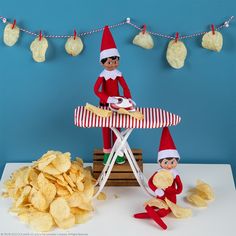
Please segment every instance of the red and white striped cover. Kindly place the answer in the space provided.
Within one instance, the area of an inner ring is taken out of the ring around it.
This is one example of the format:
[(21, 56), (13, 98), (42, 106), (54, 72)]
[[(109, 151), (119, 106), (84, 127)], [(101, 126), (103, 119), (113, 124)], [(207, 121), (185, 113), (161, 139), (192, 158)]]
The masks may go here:
[[(81, 127), (87, 128), (94, 127), (104, 127), (127, 128), (158, 128), (168, 126), (172, 126), (176, 125), (181, 122), (181, 117), (172, 113), (166, 111), (158, 108), (137, 108), (137, 111), (141, 112), (144, 116), (144, 120), (138, 120), (128, 115), (119, 114), (115, 112), (109, 117), (105, 118), (96, 115), (90, 111), (86, 110), (84, 106), (80, 106), (75, 109), (74, 118), (74, 122), (76, 126)], [(108, 109), (107, 107), (103, 109)]]

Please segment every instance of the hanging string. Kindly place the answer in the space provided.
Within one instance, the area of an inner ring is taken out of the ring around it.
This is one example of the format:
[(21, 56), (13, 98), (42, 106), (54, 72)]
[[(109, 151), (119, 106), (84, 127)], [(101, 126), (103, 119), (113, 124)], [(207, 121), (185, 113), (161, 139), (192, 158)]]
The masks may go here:
[[(127, 20), (121, 22), (117, 24), (110, 25), (109, 28), (115, 28), (120, 27), (127, 24), (138, 30), (143, 32), (143, 27), (140, 27), (132, 22), (130, 18), (125, 19)], [(145, 32), (147, 32), (152, 35), (155, 36), (168, 39), (175, 39), (175, 36), (171, 35), (168, 35), (157, 32), (147, 31), (145, 28)], [(77, 34), (77, 36), (85, 36), (89, 35), (103, 31), (104, 28), (102, 27), (99, 28)], [(185, 39), (197, 37), (206, 33), (208, 32), (204, 31), (202, 32), (194, 33), (192, 34), (179, 36), (178, 39)], [(222, 24), (217, 27), (215, 27), (215, 30), (221, 30), (226, 27), (226, 28), (229, 27), (230, 22), (233, 20), (234, 16), (231, 16), (229, 19)], [(75, 36), (73, 35), (46, 35), (45, 33), (44, 37), (47, 38), (67, 38)], [(41, 36), (40, 35), (36, 33), (29, 30), (23, 28), (19, 28), (20, 30), (21, 31), (27, 34), (37, 37)], [(5, 24), (8, 23), (12, 23), (8, 21), (6, 17), (0, 16), (0, 20)]]

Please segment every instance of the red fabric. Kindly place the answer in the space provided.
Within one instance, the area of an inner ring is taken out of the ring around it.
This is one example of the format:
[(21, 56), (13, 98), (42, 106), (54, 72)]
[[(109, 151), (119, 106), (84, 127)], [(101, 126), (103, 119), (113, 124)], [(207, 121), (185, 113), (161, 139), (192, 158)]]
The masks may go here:
[(147, 205), (145, 208), (145, 209), (147, 212), (147, 213), (150, 217), (151, 218), (160, 226), (165, 230), (167, 229), (167, 226), (160, 217), (158, 213), (151, 207)]
[[(112, 132), (113, 131), (109, 128), (103, 127), (105, 128), (102, 128), (103, 144), (103, 148), (106, 149), (111, 149), (116, 140), (117, 137), (116, 136), (114, 132)], [(111, 142), (111, 133), (112, 133), (112, 137), (113, 145)], [(119, 131), (121, 130), (119, 129), (118, 129)]]
[[(170, 208), (166, 209), (159, 209), (155, 207), (146, 206), (145, 209), (148, 212), (145, 212), (134, 214), (134, 218), (143, 219), (151, 218), (164, 229), (168, 228), (167, 227), (163, 221), (159, 218), (162, 218), (169, 214), (171, 211), (171, 209)], [(169, 187), (164, 190), (164, 194), (162, 197), (158, 197), (158, 195), (156, 198), (164, 200), (166, 198), (167, 198), (171, 201), (176, 204), (176, 195), (181, 193), (183, 189), (182, 183), (180, 178), (179, 175), (177, 175), (173, 182), (172, 186)], [(151, 177), (148, 182), (149, 187), (154, 191), (158, 188), (153, 184), (153, 179), (154, 175), (158, 172), (155, 172)]]
[(116, 45), (112, 35), (107, 25), (106, 27), (105, 25), (102, 38), (101, 47), (100, 51), (106, 50), (107, 49), (116, 48)]
[(170, 149), (176, 149), (176, 147), (172, 138), (169, 130), (168, 127), (164, 127), (162, 131), (161, 139), (160, 142), (159, 151)]
[[(103, 77), (98, 77), (98, 78), (94, 86), (94, 91), (96, 95), (100, 98), (100, 102), (105, 105), (109, 96), (120, 96), (119, 89), (119, 83), (123, 89), (123, 93), (125, 98), (131, 98), (131, 94), (127, 84), (126, 83), (123, 77), (124, 76), (117, 76), (115, 80), (111, 79), (105, 80), (105, 78)], [(101, 91), (100, 89), (101, 86)]]
[[(171, 212), (170, 208), (166, 209), (159, 209), (155, 210), (156, 212), (159, 216), (160, 217), (162, 218), (169, 214)], [(147, 212), (144, 212), (140, 213), (134, 214), (134, 218), (142, 219), (146, 219), (150, 218), (150, 216)], [(154, 209), (155, 209), (155, 207), (151, 207)]]

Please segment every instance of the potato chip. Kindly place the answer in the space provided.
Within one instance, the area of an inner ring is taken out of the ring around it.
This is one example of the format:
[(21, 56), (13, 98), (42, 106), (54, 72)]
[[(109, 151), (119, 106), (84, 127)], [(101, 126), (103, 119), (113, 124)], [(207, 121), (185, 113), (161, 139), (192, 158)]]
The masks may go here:
[(156, 207), (160, 209), (168, 209), (168, 206), (165, 201), (161, 200), (162, 199), (153, 198), (148, 201), (144, 203), (144, 207), (145, 206), (147, 205)]
[(10, 24), (7, 24), (4, 30), (4, 35), (3, 40), (6, 45), (11, 47), (11, 46), (15, 45), (15, 44), (18, 40), (20, 33), (20, 29), (15, 25), (13, 29), (12, 30), (13, 24), (9, 23)]
[(52, 216), (48, 213), (40, 212), (36, 212), (34, 213), (30, 213), (29, 218), (28, 216), (28, 221), (32, 229), (39, 232), (46, 232), (51, 230), (54, 224), (54, 223)]
[(55, 168), (55, 166), (50, 163), (50, 164), (43, 168), (42, 171), (43, 172), (51, 175), (55, 175), (53, 176), (61, 174), (61, 172)]
[(84, 199), (83, 201), (83, 196), (79, 193), (77, 192), (75, 192), (73, 193), (67, 197), (66, 198), (67, 204), (68, 202), (69, 207), (80, 207), (83, 203)]
[(61, 220), (54, 218), (56, 219), (54, 219), (59, 228), (63, 229), (67, 229), (73, 227), (75, 224), (75, 216), (72, 214), (70, 214), (68, 218)]
[(107, 198), (105, 193), (104, 192), (100, 192), (98, 196), (97, 195), (97, 200), (106, 200), (106, 198)]
[(151, 36), (148, 32), (140, 32), (138, 35), (137, 34), (133, 40), (133, 44), (137, 45), (145, 49), (152, 49), (154, 46), (154, 42)]
[(170, 186), (172, 185), (174, 178), (173, 180), (173, 176), (170, 171), (165, 170), (161, 170), (159, 171), (154, 175), (153, 180), (153, 184), (158, 188), (165, 189)]
[(19, 207), (27, 198), (31, 190), (31, 187), (27, 185), (28, 186), (25, 186), (21, 194), (21, 195), (17, 200), (15, 204), (16, 207)]
[(166, 198), (165, 199), (165, 200), (168, 206), (171, 210), (175, 217), (180, 218), (186, 218), (192, 216), (192, 210), (189, 208), (184, 208), (177, 205)]
[(168, 62), (170, 66), (176, 69), (179, 69), (183, 67), (184, 65), (187, 54), (187, 50), (184, 44), (184, 43), (179, 40), (176, 43), (175, 40), (171, 40), (168, 45), (167, 51), (166, 53), (166, 57)]
[(48, 155), (44, 155), (42, 160), (38, 162), (38, 169), (41, 170), (42, 170), (52, 162), (57, 157), (55, 153), (53, 153)]
[(209, 32), (204, 34), (202, 38), (202, 47), (207, 49), (219, 52), (221, 51), (223, 44), (223, 37), (221, 33), (217, 31), (216, 30), (214, 34), (212, 33), (214, 32), (210, 31)]
[(71, 166), (71, 163), (70, 158), (71, 160), (70, 153), (68, 152), (66, 153), (59, 153), (61, 154), (57, 155), (57, 158), (52, 161), (53, 166), (60, 172), (63, 173), (68, 171), (66, 170), (69, 170)]
[(50, 208), (50, 213), (53, 217), (53, 218), (58, 220), (61, 221), (69, 217), (70, 215), (70, 208), (66, 200), (62, 197), (58, 197), (51, 203)]
[(40, 211), (44, 211), (48, 208), (49, 204), (46, 199), (40, 191), (37, 191), (32, 194), (31, 201), (30, 201), (34, 207), (35, 208), (39, 210)]
[(208, 184), (200, 180), (197, 180), (197, 183), (196, 188), (199, 192), (198, 194), (204, 199), (208, 200), (212, 200), (216, 197), (214, 197), (214, 192), (211, 186)]
[(40, 38), (42, 39), (40, 41), (38, 36), (31, 44), (30, 47), (30, 51), (31, 49), (33, 59), (37, 62), (44, 62), (45, 60), (45, 56), (48, 46), (48, 42), (46, 38), (44, 37)]
[(72, 56), (76, 56), (80, 54), (82, 52), (83, 48), (83, 43), (80, 37), (76, 36), (75, 38), (73, 37), (68, 38), (68, 39), (65, 45), (65, 49), (68, 54)]
[(190, 194), (186, 197), (187, 201), (194, 205), (198, 207), (207, 207), (208, 204), (207, 204), (206, 200), (205, 200), (199, 196), (199, 195), (195, 193), (192, 193)]
[(56, 195), (57, 190), (56, 189), (55, 185), (51, 183), (44, 177), (43, 173), (40, 173), (38, 176), (38, 185), (42, 194), (43, 194), (47, 202), (47, 203), (51, 203), (55, 197)]
[(67, 183), (72, 187), (76, 187), (76, 186), (70, 177), (70, 176), (65, 173), (63, 173), (63, 176)]
[(69, 195), (70, 193), (66, 188), (56, 183), (55, 182), (55, 186), (57, 191), (57, 196), (59, 196), (63, 197)]

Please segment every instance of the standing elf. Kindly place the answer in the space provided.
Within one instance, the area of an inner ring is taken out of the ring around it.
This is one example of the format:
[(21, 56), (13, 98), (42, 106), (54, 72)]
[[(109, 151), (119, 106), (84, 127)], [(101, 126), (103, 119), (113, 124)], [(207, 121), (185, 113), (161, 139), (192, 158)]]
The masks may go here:
[[(100, 105), (106, 107), (110, 104), (118, 104), (119, 100), (115, 96), (120, 96), (119, 87), (121, 86), (123, 90), (123, 94), (125, 98), (131, 99), (131, 94), (129, 88), (126, 83), (121, 73), (118, 69), (120, 56), (118, 51), (114, 40), (108, 26), (105, 26), (103, 33), (101, 45), (100, 56), (100, 62), (104, 69), (98, 78), (94, 86), (94, 90), (95, 94), (99, 97), (100, 101)], [(103, 164), (106, 164), (113, 145), (116, 139), (115, 135), (110, 128), (104, 127), (102, 128), (103, 142), (103, 147), (104, 157)], [(116, 160), (116, 164), (121, 164), (125, 163), (125, 160), (123, 152), (120, 152)], [(113, 142), (111, 142), (111, 132), (112, 134)]]
[[(149, 180), (148, 183), (149, 186), (155, 194), (157, 199), (165, 200), (165, 198), (176, 204), (177, 198), (176, 200), (176, 195), (181, 193), (183, 188), (181, 180), (176, 168), (178, 164), (180, 157), (178, 151), (177, 151), (174, 143), (170, 133), (168, 127), (164, 127), (162, 133), (158, 154), (158, 161), (161, 168), (156, 172), (152, 176)], [(151, 218), (164, 229), (168, 228), (167, 227), (161, 218), (166, 216), (171, 212), (170, 208), (166, 209), (159, 209), (155, 207), (151, 207), (147, 205), (145, 208), (146, 212), (140, 213), (135, 214), (134, 217), (142, 219), (145, 218)], [(153, 181), (154, 176), (161, 170), (166, 170), (170, 171), (174, 178), (173, 182), (171, 186), (165, 189), (157, 188)]]

